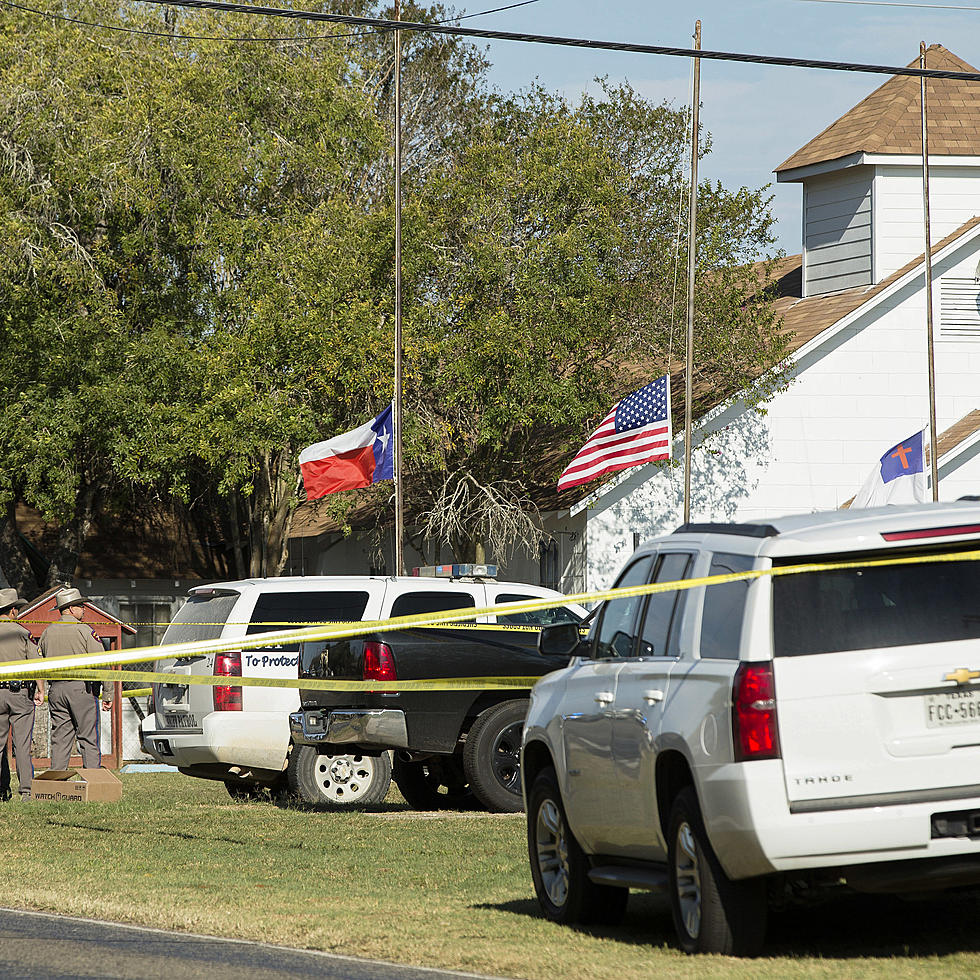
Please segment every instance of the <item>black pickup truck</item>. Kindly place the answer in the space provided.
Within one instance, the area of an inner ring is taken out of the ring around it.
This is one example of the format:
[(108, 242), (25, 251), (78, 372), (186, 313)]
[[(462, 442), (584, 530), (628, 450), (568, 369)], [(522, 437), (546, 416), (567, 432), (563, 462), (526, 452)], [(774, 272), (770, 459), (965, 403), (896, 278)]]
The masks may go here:
[[(289, 716), (292, 743), (317, 747), (320, 752), (376, 754), (394, 749), (393, 778), (408, 803), (417, 809), (466, 808), (477, 803), (496, 813), (522, 810), (519, 765), (522, 728), (528, 707), (529, 685), (524, 688), (354, 693), (300, 690), (301, 709)], [(536, 647), (541, 624), (568, 620), (579, 613), (565, 607), (534, 615), (541, 622), (534, 626), (460, 625), (382, 632), (345, 640), (301, 644), (298, 668), (300, 678), (401, 681), (482, 677), (537, 677), (567, 665), (568, 656), (543, 656)]]

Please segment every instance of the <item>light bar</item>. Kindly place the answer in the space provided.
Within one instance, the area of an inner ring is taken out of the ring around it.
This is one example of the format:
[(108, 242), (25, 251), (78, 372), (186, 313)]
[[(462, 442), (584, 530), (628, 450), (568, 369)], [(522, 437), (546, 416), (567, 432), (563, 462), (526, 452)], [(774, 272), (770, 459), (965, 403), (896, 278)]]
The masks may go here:
[(498, 571), (498, 565), (476, 564), (447, 564), (443, 565), (419, 566), (412, 570), (413, 576), (450, 578), (471, 577), (496, 578)]
[(882, 532), (883, 539), (890, 541), (913, 540), (954, 536), (980, 533), (980, 525), (976, 524), (945, 527), (920, 529), (900, 532)]

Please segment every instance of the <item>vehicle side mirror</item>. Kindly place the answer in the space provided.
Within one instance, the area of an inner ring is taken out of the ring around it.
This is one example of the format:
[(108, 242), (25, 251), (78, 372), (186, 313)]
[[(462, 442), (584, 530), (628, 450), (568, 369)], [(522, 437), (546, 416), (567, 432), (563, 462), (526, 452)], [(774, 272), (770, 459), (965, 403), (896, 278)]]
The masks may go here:
[(540, 631), (538, 638), (538, 652), (544, 656), (563, 656), (570, 657), (574, 655), (580, 641), (579, 623), (559, 623), (546, 626)]

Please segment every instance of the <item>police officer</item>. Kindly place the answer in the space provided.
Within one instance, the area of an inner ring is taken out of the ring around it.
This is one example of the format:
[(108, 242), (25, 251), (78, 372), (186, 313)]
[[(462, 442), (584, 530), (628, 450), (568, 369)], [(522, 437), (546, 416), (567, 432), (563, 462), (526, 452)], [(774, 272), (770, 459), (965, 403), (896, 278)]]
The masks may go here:
[[(48, 684), (48, 696), (51, 730), (51, 766), (55, 771), (68, 769), (73, 741), (77, 740), (84, 768), (99, 768), (101, 764), (97, 702), (99, 689), (93, 682), (51, 679)], [(104, 648), (91, 629), (81, 622), (84, 615), (84, 601), (78, 589), (70, 588), (57, 593), (55, 602), (62, 618), (46, 627), (40, 638), (40, 652), (43, 657), (63, 657), (89, 653), (103, 653)], [(103, 696), (103, 710), (109, 710), (113, 697), (111, 686), (107, 686)]]
[[(12, 735), (21, 799), (29, 799), (33, 776), (32, 743), (35, 709), (43, 700), (43, 684), (20, 678), (0, 682), (0, 750), (5, 758), (8, 730)], [(26, 604), (13, 588), (0, 589), (0, 662), (20, 661), (39, 658), (39, 653), (27, 630), (15, 622), (16, 610)], [(9, 772), (0, 799), (10, 799)]]

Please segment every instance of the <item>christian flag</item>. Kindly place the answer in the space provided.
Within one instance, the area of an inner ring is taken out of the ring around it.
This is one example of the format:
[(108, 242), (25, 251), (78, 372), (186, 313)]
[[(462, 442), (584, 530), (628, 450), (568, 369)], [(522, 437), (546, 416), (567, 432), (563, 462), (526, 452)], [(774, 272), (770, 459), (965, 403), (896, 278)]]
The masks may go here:
[(585, 483), (605, 474), (649, 462), (670, 459), (672, 439), (670, 401), (670, 380), (668, 374), (625, 397), (615, 404), (599, 426), (559, 478), (558, 489), (562, 490)]
[(917, 503), (926, 501), (926, 479), (924, 446), (926, 439), (925, 428), (885, 451), (852, 501), (850, 509), (869, 508), (893, 504)]
[(308, 499), (312, 500), (334, 492), (364, 487), (381, 480), (393, 479), (393, 405), (389, 406), (373, 420), (347, 433), (307, 447), (300, 455), (300, 467)]

